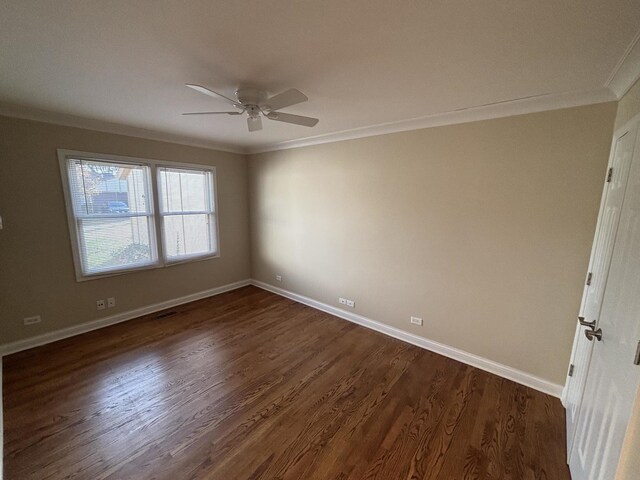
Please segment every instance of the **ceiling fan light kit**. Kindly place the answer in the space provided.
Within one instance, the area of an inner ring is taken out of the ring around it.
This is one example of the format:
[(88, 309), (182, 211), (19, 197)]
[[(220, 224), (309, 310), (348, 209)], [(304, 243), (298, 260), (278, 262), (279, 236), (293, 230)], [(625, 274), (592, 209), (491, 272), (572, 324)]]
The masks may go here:
[(235, 93), (237, 101), (198, 84), (186, 84), (187, 87), (204, 94), (216, 98), (222, 98), (238, 109), (234, 111), (204, 112), (193, 112), (183, 113), (183, 115), (217, 115), (221, 114), (236, 115), (247, 113), (247, 124), (249, 132), (262, 130), (262, 117), (275, 121), (310, 127), (315, 126), (319, 120), (315, 118), (285, 113), (277, 110), (305, 102), (309, 99), (303, 93), (296, 89), (290, 89), (271, 97), (265, 92), (257, 89), (249, 88), (239, 88)]

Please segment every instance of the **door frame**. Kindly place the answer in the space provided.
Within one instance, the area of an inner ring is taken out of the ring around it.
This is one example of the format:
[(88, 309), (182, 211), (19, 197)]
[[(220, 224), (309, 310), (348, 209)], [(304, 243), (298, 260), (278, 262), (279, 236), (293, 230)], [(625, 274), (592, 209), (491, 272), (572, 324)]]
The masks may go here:
[[(586, 273), (585, 278), (589, 271), (593, 262), (595, 253), (595, 240), (598, 236), (599, 231), (601, 227), (601, 218), (606, 197), (607, 190), (610, 186), (606, 181), (606, 177), (614, 159), (616, 142), (625, 132), (629, 132), (639, 128), (637, 135), (634, 141), (634, 150), (640, 147), (640, 112), (613, 131), (608, 162), (605, 174), (605, 181), (602, 190), (597, 222), (593, 237), (594, 239), (592, 246)], [(567, 373), (564, 386), (562, 390), (561, 401), (566, 410), (567, 404), (568, 387), (572, 379), (569, 375), (571, 366), (575, 358), (578, 342), (582, 337), (581, 325), (577, 322), (570, 358), (567, 367)], [(585, 281), (579, 312), (583, 312), (588, 290), (588, 286)], [(569, 446), (574, 442), (567, 436), (567, 446), (566, 456), (568, 461), (571, 454), (571, 450)], [(584, 385), (583, 387), (579, 400), (580, 404), (576, 417), (579, 418), (582, 406), (584, 391)], [(591, 354), (589, 356), (586, 367), (587, 371), (585, 379), (585, 386), (591, 365)]]

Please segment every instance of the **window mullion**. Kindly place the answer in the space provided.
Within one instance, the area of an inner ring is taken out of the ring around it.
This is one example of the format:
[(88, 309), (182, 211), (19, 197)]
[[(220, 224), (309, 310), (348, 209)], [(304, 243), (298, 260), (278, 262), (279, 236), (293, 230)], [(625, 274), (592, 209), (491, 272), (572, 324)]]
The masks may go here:
[(158, 182), (159, 170), (156, 165), (151, 165), (151, 185), (152, 193), (151, 195), (154, 201), (151, 202), (151, 207), (154, 214), (154, 221), (156, 233), (155, 240), (158, 257), (158, 261), (160, 265), (164, 266), (166, 262), (164, 250), (164, 234), (163, 225), (164, 221), (161, 212), (161, 200)]

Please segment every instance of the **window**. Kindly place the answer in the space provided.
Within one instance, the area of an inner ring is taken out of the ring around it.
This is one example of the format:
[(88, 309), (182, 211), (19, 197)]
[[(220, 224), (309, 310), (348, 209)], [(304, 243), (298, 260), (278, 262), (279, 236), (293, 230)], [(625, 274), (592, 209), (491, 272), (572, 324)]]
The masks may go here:
[(173, 261), (205, 254), (216, 251), (217, 247), (215, 243), (215, 224), (212, 194), (212, 172), (204, 170), (196, 170), (162, 167), (157, 169), (159, 176), (160, 212), (162, 219), (162, 230), (164, 242), (164, 249), (167, 261)]
[(77, 279), (81, 280), (146, 268), (155, 268), (186, 261), (218, 256), (217, 221), (215, 207), (215, 169), (154, 161), (59, 150), (60, 159)]
[(154, 218), (151, 204), (149, 167), (143, 165), (125, 164), (94, 160), (70, 159), (68, 163), (68, 175), (81, 270), (84, 275), (98, 274), (151, 265), (157, 261), (154, 237)]

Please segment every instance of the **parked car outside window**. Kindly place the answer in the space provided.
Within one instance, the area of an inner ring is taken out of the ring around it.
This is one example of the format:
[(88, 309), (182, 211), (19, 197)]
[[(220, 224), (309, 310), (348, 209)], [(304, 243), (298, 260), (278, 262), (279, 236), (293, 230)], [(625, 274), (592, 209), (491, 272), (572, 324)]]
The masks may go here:
[(127, 204), (125, 202), (119, 201), (109, 201), (108, 204), (108, 209), (110, 213), (125, 213), (129, 212), (129, 208)]

